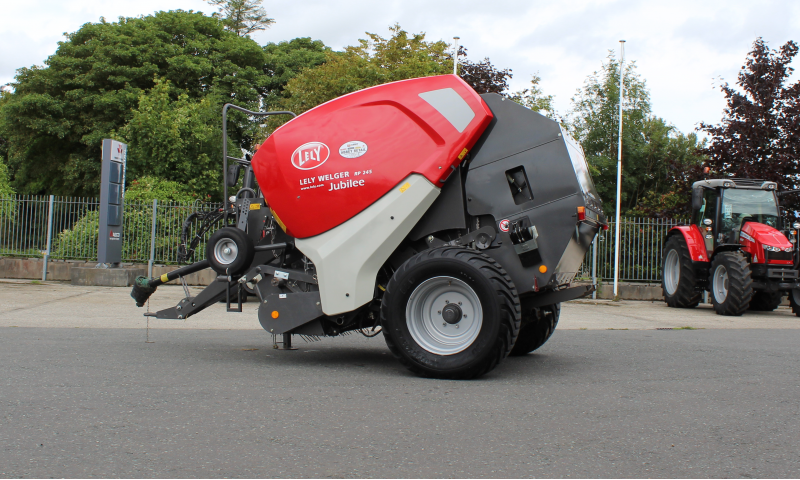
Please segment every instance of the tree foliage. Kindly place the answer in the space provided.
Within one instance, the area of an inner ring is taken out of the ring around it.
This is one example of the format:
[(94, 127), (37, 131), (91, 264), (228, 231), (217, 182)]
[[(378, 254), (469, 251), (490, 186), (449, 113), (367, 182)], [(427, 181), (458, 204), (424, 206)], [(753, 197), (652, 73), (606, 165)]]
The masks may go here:
[[(692, 134), (685, 136), (664, 120), (651, 115), (649, 93), (644, 80), (637, 74), (635, 63), (629, 63), (625, 71), (623, 99), (623, 143), (622, 160), (623, 168), (621, 206), (623, 213), (647, 210), (654, 214), (664, 214), (680, 209), (684, 204), (683, 192), (676, 191), (675, 180), (702, 163), (702, 156), (696, 154), (697, 137)], [(581, 143), (599, 194), (604, 201), (604, 210), (609, 214), (615, 212), (619, 116), (619, 63), (611, 51), (601, 70), (589, 76), (572, 101), (573, 107), (568, 119), (569, 132)]]
[(274, 19), (268, 17), (266, 12), (262, 6), (262, 0), (205, 0), (212, 5), (218, 7), (218, 14), (222, 19), (223, 23), (227, 29), (235, 33), (239, 36), (245, 36), (255, 31), (264, 30), (276, 22)]
[[(488, 56), (481, 61), (475, 63), (468, 59), (459, 62), (458, 75), (475, 90), (478, 94), (491, 93), (503, 94), (509, 87), (508, 82), (513, 76), (512, 70), (507, 68), (502, 70), (493, 65), (490, 61)], [(460, 45), (458, 56), (467, 56), (468, 49)]]
[(778, 182), (782, 187), (793, 189), (800, 188), (800, 103), (800, 81), (790, 85), (785, 85), (793, 70), (789, 65), (798, 52), (798, 45), (791, 40), (777, 50), (772, 50), (761, 37), (753, 43), (753, 50), (749, 53), (737, 79), (738, 90), (726, 83), (721, 86), (727, 104), (722, 122), (717, 125), (701, 123), (700, 129), (708, 133), (711, 143), (702, 151), (709, 157), (708, 164), (716, 175), (763, 179)]
[(0, 197), (12, 195), (16, 192), (11, 185), (8, 172), (8, 168), (5, 163), (4, 159), (0, 156)]
[[(99, 187), (101, 140), (126, 125), (139, 106), (142, 93), (154, 87), (156, 77), (169, 80), (169, 97), (175, 101), (183, 94), (187, 102), (208, 98), (208, 105), (219, 109), (226, 101), (256, 109), (264, 89), (264, 52), (255, 42), (225, 30), (219, 20), (198, 13), (177, 10), (136, 18), (120, 18), (118, 22), (87, 23), (60, 43), (56, 53), (47, 59), (45, 67), (20, 68), (13, 86), (15, 90), (0, 106), (0, 136), (7, 141), (5, 148), (14, 184), (21, 193), (48, 193), (64, 195), (96, 195)], [(234, 128), (231, 134), (241, 140), (243, 132)], [(216, 117), (210, 125), (220, 125)]]
[(283, 104), (285, 108), (299, 114), (329, 100), (364, 88), (394, 81), (418, 77), (446, 74), (452, 72), (452, 60), (446, 51), (448, 46), (444, 41), (427, 42), (424, 33), (410, 34), (396, 24), (390, 28), (391, 36), (387, 39), (377, 34), (366, 32), (368, 39), (360, 39), (358, 45), (346, 47), (342, 53), (326, 51), (326, 62), (314, 68), (304, 69), (286, 84)]
[(510, 94), (509, 99), (518, 103), (532, 110), (548, 117), (561, 123), (561, 119), (556, 112), (553, 105), (554, 99), (554, 95), (545, 95), (539, 85), (541, 78), (537, 73), (532, 76), (530, 88), (525, 89)]
[(129, 179), (152, 176), (179, 183), (186, 190), (205, 196), (218, 193), (221, 185), (222, 150), (219, 107), (209, 98), (192, 101), (187, 93), (181, 93), (175, 101), (170, 96), (170, 82), (157, 79), (154, 88), (140, 94), (138, 105), (128, 123), (119, 130), (118, 137), (129, 145), (127, 165)]
[(315, 67), (324, 63), (331, 51), (330, 47), (325, 46), (323, 42), (306, 37), (303, 37), (277, 43), (269, 43), (263, 47), (265, 58), (264, 71), (267, 76), (265, 87), (267, 94), (265, 102), (269, 107), (276, 106), (281, 98), (285, 98), (284, 89), (289, 81), (305, 69)]

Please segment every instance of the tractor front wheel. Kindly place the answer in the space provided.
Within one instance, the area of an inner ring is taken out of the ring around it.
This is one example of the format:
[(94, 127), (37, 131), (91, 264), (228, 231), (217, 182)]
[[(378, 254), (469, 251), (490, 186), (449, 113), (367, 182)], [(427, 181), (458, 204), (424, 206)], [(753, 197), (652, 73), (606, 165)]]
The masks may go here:
[(796, 316), (800, 317), (800, 289), (794, 289), (789, 292), (788, 297), (792, 311)]
[(773, 311), (779, 306), (783, 298), (783, 292), (777, 291), (778, 292), (756, 291), (754, 294), (749, 306), (749, 310), (754, 311)]
[(510, 277), (499, 264), (490, 257), (469, 249), (458, 247), (446, 247), (424, 251), (407, 260), (394, 274), (388, 284), (381, 305), (381, 323), (387, 345), (396, 358), (413, 372), (421, 376), (451, 379), (464, 379), (475, 378), (491, 370), (508, 355), (517, 338), (520, 326), (520, 303), (516, 289)]
[(751, 270), (743, 254), (738, 252), (723, 252), (716, 255), (712, 263), (710, 281), (713, 306), (717, 314), (729, 316), (741, 316), (748, 307), (753, 297)]
[(696, 287), (697, 283), (692, 264), (692, 260), (685, 240), (682, 235), (672, 235), (665, 244), (662, 268), (662, 288), (665, 300), (668, 306), (674, 308), (694, 308), (700, 303), (701, 294)]

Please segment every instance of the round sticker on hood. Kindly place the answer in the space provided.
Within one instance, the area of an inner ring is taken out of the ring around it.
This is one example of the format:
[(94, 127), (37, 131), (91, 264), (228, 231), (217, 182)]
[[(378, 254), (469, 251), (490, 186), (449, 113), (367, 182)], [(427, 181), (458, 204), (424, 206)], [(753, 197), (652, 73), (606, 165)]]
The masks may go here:
[(339, 149), (339, 153), (342, 157), (347, 158), (355, 158), (359, 157), (363, 155), (367, 152), (368, 147), (364, 142), (358, 141), (349, 141), (341, 146)]

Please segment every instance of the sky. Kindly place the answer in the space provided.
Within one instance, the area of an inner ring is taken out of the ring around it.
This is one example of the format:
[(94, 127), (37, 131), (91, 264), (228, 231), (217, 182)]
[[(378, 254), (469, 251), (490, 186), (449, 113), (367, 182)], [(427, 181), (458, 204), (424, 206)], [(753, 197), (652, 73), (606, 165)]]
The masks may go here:
[[(262, 4), (276, 22), (270, 29), (251, 35), (261, 45), (305, 36), (317, 39), (336, 50), (354, 44), (368, 32), (388, 36), (388, 26), (398, 23), (408, 32), (426, 32), (426, 39), (451, 41), (457, 35), (474, 62), (487, 56), (496, 67), (513, 69), (512, 91), (528, 87), (531, 76), (538, 73), (544, 93), (554, 95), (556, 110), (563, 115), (570, 109), (570, 100), (589, 75), (600, 69), (610, 49), (619, 54), (619, 40), (625, 39), (625, 61), (633, 61), (650, 90), (652, 111), (685, 133), (695, 130), (699, 122), (719, 123), (726, 103), (719, 87), (722, 82), (734, 83), (754, 40), (761, 35), (775, 50), (789, 40), (800, 41), (800, 2), (790, 0), (776, 1), (728, 0), (724, 1), (678, 0), (656, 2), (648, 0), (597, 0), (574, 1), (508, 0), (501, 2), (471, 0), (451, 1), (423, 0), (298, 0), (277, 2), (266, 0)], [(13, 80), (17, 68), (41, 64), (55, 51), (65, 32), (74, 32), (84, 23), (150, 14), (155, 11), (177, 9), (213, 12), (215, 8), (201, 0), (32, 0), (8, 2), (0, 10), (0, 86)], [(791, 81), (800, 80), (800, 72), (794, 72)]]

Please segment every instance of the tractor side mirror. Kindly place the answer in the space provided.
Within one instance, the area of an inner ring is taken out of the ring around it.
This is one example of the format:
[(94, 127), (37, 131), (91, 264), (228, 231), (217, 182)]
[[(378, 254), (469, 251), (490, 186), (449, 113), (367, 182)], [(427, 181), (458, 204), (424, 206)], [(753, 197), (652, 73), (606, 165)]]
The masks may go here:
[(702, 209), (703, 199), (703, 193), (702, 188), (694, 188), (692, 191), (692, 208), (694, 211)]
[(236, 165), (232, 165), (228, 167), (227, 176), (226, 181), (227, 179), (227, 187), (234, 187), (238, 182), (240, 173), (242, 166), (237, 164)]

